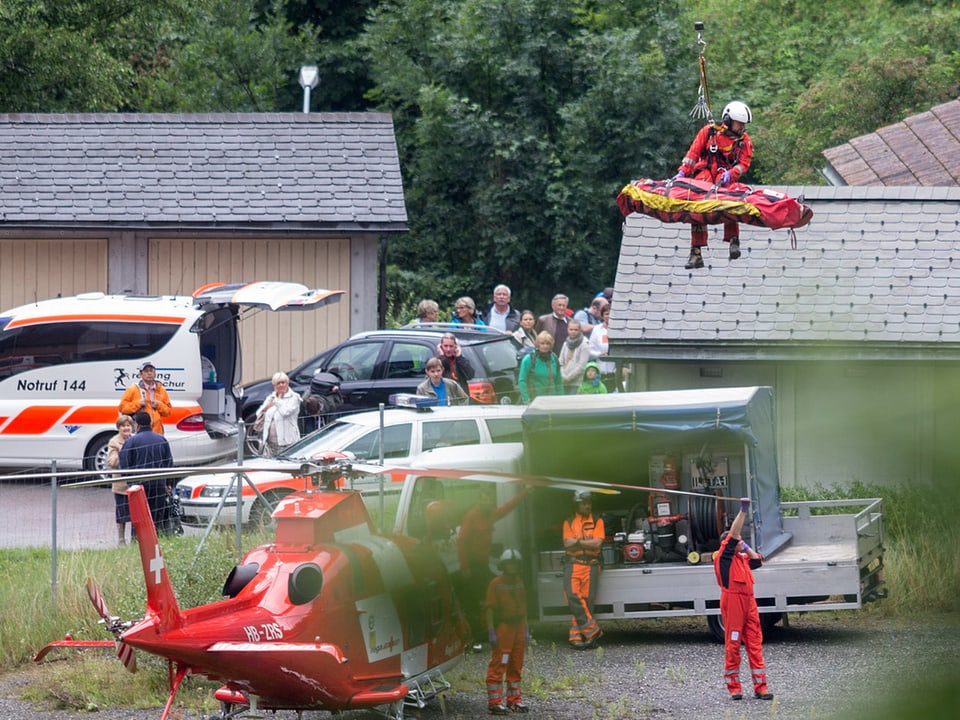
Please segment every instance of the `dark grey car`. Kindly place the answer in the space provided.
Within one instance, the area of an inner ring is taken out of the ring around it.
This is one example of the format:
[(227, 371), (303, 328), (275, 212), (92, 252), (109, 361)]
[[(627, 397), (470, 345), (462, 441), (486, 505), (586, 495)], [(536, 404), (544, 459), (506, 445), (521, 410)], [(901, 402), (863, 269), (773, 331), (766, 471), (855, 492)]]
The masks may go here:
[[(464, 356), (471, 362), (476, 376), (469, 382), (471, 401), (485, 404), (518, 402), (516, 381), (520, 348), (512, 335), (481, 327), (439, 323), (359, 333), (321, 353), (288, 372), (292, 389), (302, 395), (308, 389), (315, 373), (332, 372), (340, 378), (341, 412), (351, 412), (376, 408), (380, 403), (389, 404), (389, 395), (397, 393), (414, 393), (418, 384), (425, 379), (425, 363), (431, 357), (437, 355), (440, 339), (445, 332), (452, 332), (458, 337)], [(245, 386), (242, 404), (242, 417), (249, 422), (264, 399), (273, 388), (269, 379)]]

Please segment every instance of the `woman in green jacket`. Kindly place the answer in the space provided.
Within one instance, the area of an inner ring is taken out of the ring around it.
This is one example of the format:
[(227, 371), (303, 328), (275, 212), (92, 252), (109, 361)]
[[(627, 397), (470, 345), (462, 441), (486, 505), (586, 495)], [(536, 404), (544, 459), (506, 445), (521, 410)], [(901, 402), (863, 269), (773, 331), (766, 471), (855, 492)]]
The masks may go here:
[(536, 352), (525, 355), (521, 361), (518, 380), (519, 390), (522, 403), (527, 404), (537, 397), (543, 395), (564, 395), (561, 371), (556, 357), (553, 353), (554, 339), (552, 335), (545, 331), (541, 331), (536, 338)]

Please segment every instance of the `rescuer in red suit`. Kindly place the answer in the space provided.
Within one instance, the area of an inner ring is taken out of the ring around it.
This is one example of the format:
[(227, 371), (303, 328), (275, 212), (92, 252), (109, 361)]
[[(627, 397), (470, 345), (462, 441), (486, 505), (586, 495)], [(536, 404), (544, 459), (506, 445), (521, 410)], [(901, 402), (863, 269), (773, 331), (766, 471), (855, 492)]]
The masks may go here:
[(725, 632), (725, 682), (732, 700), (742, 700), (742, 689), (739, 677), (741, 657), (740, 647), (742, 642), (746, 647), (752, 676), (755, 699), (772, 700), (774, 696), (768, 691), (762, 647), (762, 634), (758, 610), (753, 590), (754, 582), (752, 570), (762, 566), (762, 557), (741, 539), (740, 535), (750, 507), (750, 498), (741, 498), (740, 510), (728, 531), (721, 536), (720, 549), (714, 556), (714, 567), (717, 580), (721, 587), (720, 608)]
[[(752, 120), (752, 113), (747, 105), (739, 101), (732, 101), (723, 109), (722, 124), (710, 123), (699, 131), (682, 161), (673, 182), (683, 177), (709, 182), (721, 187), (736, 183), (750, 167), (753, 149), (751, 140), (744, 127)], [(691, 253), (684, 269), (703, 268), (701, 249), (707, 245), (707, 225), (691, 224)], [(741, 257), (738, 222), (725, 221), (723, 241), (729, 243), (729, 258), (733, 260)]]

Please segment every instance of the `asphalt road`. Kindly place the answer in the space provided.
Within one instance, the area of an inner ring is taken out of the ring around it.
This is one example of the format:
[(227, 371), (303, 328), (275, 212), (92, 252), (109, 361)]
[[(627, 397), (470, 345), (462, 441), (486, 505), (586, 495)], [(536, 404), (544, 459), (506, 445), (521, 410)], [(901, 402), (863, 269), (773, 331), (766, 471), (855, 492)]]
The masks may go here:
[(83, 549), (101, 549), (116, 546), (118, 542), (114, 512), (114, 498), (108, 486), (76, 488), (58, 487), (54, 489), (48, 482), (0, 480), (0, 547), (52, 547), (55, 530), (57, 548), (68, 550)]

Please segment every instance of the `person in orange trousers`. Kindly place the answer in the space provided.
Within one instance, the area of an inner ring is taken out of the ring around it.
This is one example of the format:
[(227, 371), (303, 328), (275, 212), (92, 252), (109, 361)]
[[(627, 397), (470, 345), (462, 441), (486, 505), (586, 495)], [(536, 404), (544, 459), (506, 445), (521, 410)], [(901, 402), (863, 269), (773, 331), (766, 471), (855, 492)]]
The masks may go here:
[[(491, 647), (491, 654), (486, 677), (489, 715), (505, 715), (511, 712), (527, 713), (529, 708), (522, 700), (521, 688), (522, 672), (526, 646), (529, 641), (529, 632), (526, 620), (527, 616), (526, 595), (521, 573), (522, 558), (518, 550), (506, 549), (500, 557), (500, 568), (503, 574), (492, 579), (487, 589), (485, 605), (488, 636)], [(504, 678), (507, 684), (505, 704), (503, 686)]]
[(592, 615), (597, 590), (600, 571), (600, 554), (605, 535), (604, 519), (593, 517), (591, 492), (578, 490), (573, 494), (577, 512), (571, 517), (564, 521), (562, 535), (564, 548), (566, 552), (564, 578), (564, 593), (572, 615), (568, 639), (575, 649), (587, 649), (595, 646), (603, 634)]
[(755, 699), (772, 700), (774, 696), (768, 690), (762, 647), (762, 634), (757, 605), (753, 590), (754, 580), (752, 571), (762, 566), (763, 560), (761, 555), (755, 551), (740, 537), (750, 506), (750, 498), (741, 498), (740, 510), (728, 531), (722, 535), (719, 551), (714, 554), (714, 567), (717, 580), (721, 588), (720, 607), (725, 636), (725, 662), (724, 679), (732, 700), (742, 700), (742, 688), (739, 678), (739, 671), (741, 659), (741, 644), (745, 645), (751, 672)]

